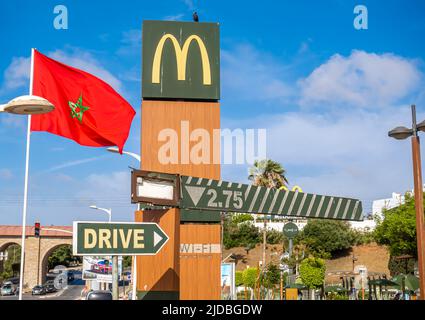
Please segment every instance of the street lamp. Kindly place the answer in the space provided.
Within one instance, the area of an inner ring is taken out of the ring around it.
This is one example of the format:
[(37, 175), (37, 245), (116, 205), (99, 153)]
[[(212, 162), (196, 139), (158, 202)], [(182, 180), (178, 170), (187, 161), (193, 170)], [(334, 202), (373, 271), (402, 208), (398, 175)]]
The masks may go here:
[(32, 88), (33, 60), (32, 58), (31, 67), (30, 95), (21, 96), (11, 100), (6, 104), (0, 105), (0, 113), (4, 112), (7, 113), (19, 115), (28, 115), (27, 133), (26, 154), (25, 176), (24, 185), (24, 200), (23, 207), (22, 228), (21, 251), (20, 273), (19, 296), (19, 300), (22, 300), (24, 271), (25, 251), (26, 225), (27, 202), (28, 188), (28, 178), (29, 160), (30, 138), (31, 115), (42, 114), (50, 112), (54, 110), (53, 104), (41, 97), (32, 95)]
[(13, 114), (24, 115), (29, 115), (42, 114), (50, 112), (54, 110), (54, 106), (47, 100), (41, 97), (36, 96), (32, 95), (25, 95), (13, 99), (6, 104), (0, 105), (0, 112), (4, 112)]
[[(130, 156), (137, 160), (140, 164), (141, 161), (141, 159), (140, 155), (130, 152), (126, 151), (122, 151), (122, 153)], [(110, 147), (106, 149), (108, 150), (107, 151), (114, 153), (119, 153), (119, 149), (116, 147)]]
[[(112, 276), (112, 291), (113, 299), (115, 300), (119, 300), (118, 289), (118, 256), (113, 255), (115, 256), (112, 256), (112, 263), (113, 261), (112, 271), (113, 275)], [(91, 204), (90, 208), (102, 211), (107, 213), (109, 217), (109, 222), (113, 221), (112, 220), (112, 209), (102, 208), (96, 206)]]
[(422, 172), (421, 171), (420, 143), (418, 131), (425, 131), (425, 121), (418, 124), (416, 122), (416, 109), (415, 105), (411, 105), (412, 117), (412, 128), (410, 129), (403, 127), (398, 127), (388, 132), (388, 135), (393, 138), (400, 140), (405, 139), (411, 136), (413, 165), (414, 190), (415, 200), (417, 241), (418, 259), (419, 277), (420, 293), (419, 300), (425, 300), (425, 237), (424, 220), (423, 197)]
[[(132, 300), (137, 300), (136, 294), (137, 278), (137, 257), (133, 255), (133, 272), (132, 277), (131, 279), (133, 283), (132, 290)], [(135, 153), (126, 151), (123, 150), (122, 153), (127, 155), (135, 159), (139, 162), (139, 165), (141, 162), (141, 156)], [(116, 147), (111, 147), (107, 148), (107, 151), (114, 153), (118, 153), (119, 155), (119, 149)], [(139, 212), (141, 208), (141, 207), (139, 202), (138, 207)]]
[(107, 213), (109, 217), (109, 222), (113, 221), (112, 220), (112, 209), (101, 208), (94, 205), (91, 205), (90, 208), (93, 209), (99, 210), (103, 211)]

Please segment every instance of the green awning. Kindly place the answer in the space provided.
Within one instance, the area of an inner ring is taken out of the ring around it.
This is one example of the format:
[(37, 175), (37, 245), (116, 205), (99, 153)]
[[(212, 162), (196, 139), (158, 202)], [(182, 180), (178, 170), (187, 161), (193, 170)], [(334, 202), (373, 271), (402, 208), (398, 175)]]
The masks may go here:
[(385, 279), (372, 279), (374, 280), (370, 280), (369, 283), (370, 285), (383, 286), (398, 286), (400, 285), (396, 282), (391, 280)]
[(417, 290), (419, 287), (419, 278), (411, 274), (405, 275), (403, 273), (392, 278), (391, 280), (396, 283), (401, 289), (403, 280), (404, 277), (405, 289), (408, 290), (414, 291)]
[(326, 293), (331, 292), (345, 292), (349, 291), (345, 288), (341, 286), (335, 285), (329, 285), (331, 286), (326, 286), (324, 290), (325, 290)]

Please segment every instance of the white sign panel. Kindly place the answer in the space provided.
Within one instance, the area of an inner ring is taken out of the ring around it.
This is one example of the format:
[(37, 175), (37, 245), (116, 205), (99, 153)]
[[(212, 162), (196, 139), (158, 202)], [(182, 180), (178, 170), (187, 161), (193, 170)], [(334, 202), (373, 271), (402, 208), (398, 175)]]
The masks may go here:
[[(83, 267), (82, 280), (93, 280), (101, 282), (108, 282), (112, 283), (112, 261), (111, 257), (104, 257), (84, 256), (83, 261)], [(118, 274), (121, 275), (122, 271), (122, 257), (119, 257), (118, 262)]]

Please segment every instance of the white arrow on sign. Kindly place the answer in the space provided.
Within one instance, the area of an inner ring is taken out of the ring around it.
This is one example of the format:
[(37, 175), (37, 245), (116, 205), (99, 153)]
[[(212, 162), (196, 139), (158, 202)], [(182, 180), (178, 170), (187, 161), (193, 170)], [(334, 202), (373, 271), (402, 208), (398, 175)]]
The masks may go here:
[(156, 247), (159, 242), (163, 239), (163, 237), (154, 231), (154, 247)]
[(186, 189), (191, 199), (195, 206), (197, 206), (198, 203), (204, 192), (206, 188), (206, 187), (189, 186), (185, 186)]

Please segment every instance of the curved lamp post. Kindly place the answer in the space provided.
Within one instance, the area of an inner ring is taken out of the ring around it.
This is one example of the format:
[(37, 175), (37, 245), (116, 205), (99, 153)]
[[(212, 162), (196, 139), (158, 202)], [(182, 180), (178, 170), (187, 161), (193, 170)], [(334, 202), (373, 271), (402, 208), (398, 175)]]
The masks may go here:
[[(126, 151), (122, 151), (122, 153), (130, 156), (135, 159), (140, 163), (141, 162), (141, 158), (138, 154)], [(116, 147), (110, 147), (106, 149), (108, 150), (107, 151), (114, 153), (118, 153), (119, 155), (119, 149)]]
[(412, 147), (413, 168), (414, 186), (415, 205), (416, 213), (416, 235), (417, 239), (418, 261), (419, 277), (420, 293), (419, 300), (425, 300), (425, 236), (423, 198), (423, 190), (421, 166), (420, 147), (420, 142), (418, 134), (418, 130), (425, 132), (425, 120), (418, 124), (416, 122), (416, 109), (415, 105), (411, 105), (412, 117), (412, 127), (411, 129), (404, 127), (397, 127), (388, 133), (389, 136), (398, 140), (402, 140), (411, 137)]
[[(132, 300), (137, 300), (136, 292), (137, 280), (137, 257), (133, 255), (133, 272), (131, 280), (132, 280)], [(141, 156), (135, 153), (126, 151), (124, 151), (121, 153), (128, 155), (133, 158), (137, 160), (140, 165), (141, 161)], [(119, 149), (116, 147), (111, 147), (107, 148), (107, 151), (114, 153), (118, 153), (119, 155)], [(140, 204), (138, 204), (138, 209), (140, 212)]]
[(93, 209), (100, 210), (105, 212), (108, 214), (109, 220), (107, 221), (111, 222), (112, 220), (112, 209), (101, 208), (94, 205), (91, 205), (90, 208)]

